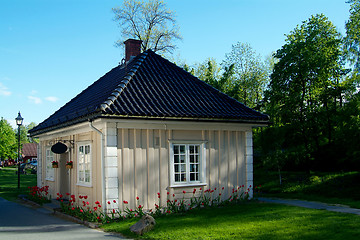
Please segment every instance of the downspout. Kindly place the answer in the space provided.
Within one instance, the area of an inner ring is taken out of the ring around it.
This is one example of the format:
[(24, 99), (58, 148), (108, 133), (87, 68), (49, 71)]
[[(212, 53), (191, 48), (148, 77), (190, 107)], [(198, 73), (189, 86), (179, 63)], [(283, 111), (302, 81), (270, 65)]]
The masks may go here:
[(105, 173), (104, 154), (104, 134), (98, 129), (93, 126), (92, 121), (91, 119), (88, 119), (90, 128), (96, 131), (101, 137), (101, 146), (100, 150), (101, 158), (101, 170), (102, 178), (101, 176), (102, 194), (102, 204), (104, 213), (106, 213), (107, 207), (105, 203), (106, 199), (105, 200), (106, 195), (105, 184)]

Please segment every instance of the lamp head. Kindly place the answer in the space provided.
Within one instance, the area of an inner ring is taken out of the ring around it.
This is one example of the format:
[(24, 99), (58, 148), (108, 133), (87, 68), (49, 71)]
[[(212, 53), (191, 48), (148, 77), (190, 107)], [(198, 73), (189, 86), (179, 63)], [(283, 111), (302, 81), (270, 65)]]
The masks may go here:
[(20, 110), (16, 119), (15, 117), (16, 123), (18, 126), (21, 126), (23, 122), (23, 119), (20, 113)]

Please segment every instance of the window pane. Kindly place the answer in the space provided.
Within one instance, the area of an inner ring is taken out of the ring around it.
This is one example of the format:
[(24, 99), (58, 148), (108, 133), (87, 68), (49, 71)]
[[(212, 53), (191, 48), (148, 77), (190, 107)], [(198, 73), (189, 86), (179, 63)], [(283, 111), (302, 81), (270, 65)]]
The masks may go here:
[(174, 145), (174, 154), (179, 154), (179, 146), (178, 145)]
[(190, 154), (193, 154), (194, 153), (194, 149), (195, 150), (193, 145), (191, 145), (190, 147), (189, 145)]
[(200, 147), (201, 146), (197, 145), (195, 147), (195, 153), (197, 153), (197, 155), (200, 151)]
[(182, 173), (186, 172), (186, 165), (185, 164), (181, 164), (181, 171)]
[(85, 154), (89, 154), (90, 152), (90, 145), (86, 145), (85, 148)]
[(185, 155), (180, 155), (180, 161), (181, 163), (185, 163)]
[(194, 163), (194, 155), (190, 155), (190, 163)]
[(180, 145), (180, 152), (181, 154), (185, 154), (185, 145)]
[(83, 163), (84, 161), (84, 157), (85, 156), (81, 155), (79, 157), (79, 165)]
[(88, 182), (89, 184), (90, 180), (90, 172), (91, 171), (87, 170), (85, 172), (85, 182)]
[(194, 173), (190, 173), (190, 181), (195, 181), (195, 174)]
[(186, 181), (186, 175), (185, 174), (181, 174), (181, 180), (182, 182)]
[[(183, 183), (198, 182), (200, 178), (200, 161), (202, 161), (200, 157), (201, 145), (195, 144), (177, 144), (173, 146), (173, 160), (174, 170), (173, 175), (175, 182), (179, 183)], [(186, 178), (189, 177), (189, 179)]]
[(89, 145), (82, 145), (78, 147), (79, 152), (78, 153), (78, 166), (77, 164), (78, 170), (78, 182), (82, 183), (86, 183), (86, 184), (91, 182), (91, 146)]
[(84, 179), (84, 171), (80, 170), (82, 171), (79, 171), (79, 181), (82, 181), (83, 183)]

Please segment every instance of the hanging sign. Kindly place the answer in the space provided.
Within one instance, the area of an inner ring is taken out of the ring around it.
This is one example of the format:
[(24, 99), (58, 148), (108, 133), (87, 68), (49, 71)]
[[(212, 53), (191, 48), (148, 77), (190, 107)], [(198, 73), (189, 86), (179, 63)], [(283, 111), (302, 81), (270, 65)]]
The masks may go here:
[(58, 142), (52, 146), (51, 149), (52, 152), (57, 154), (61, 154), (66, 152), (68, 148), (64, 143)]

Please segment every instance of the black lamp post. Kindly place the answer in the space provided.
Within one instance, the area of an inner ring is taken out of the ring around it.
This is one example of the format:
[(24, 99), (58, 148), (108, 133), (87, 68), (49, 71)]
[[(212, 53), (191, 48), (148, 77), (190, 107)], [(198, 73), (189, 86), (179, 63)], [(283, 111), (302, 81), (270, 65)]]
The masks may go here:
[(20, 126), (21, 126), (23, 122), (23, 118), (21, 117), (20, 110), (17, 117), (18, 118), (15, 118), (17, 126), (18, 126), (18, 189), (20, 189)]

